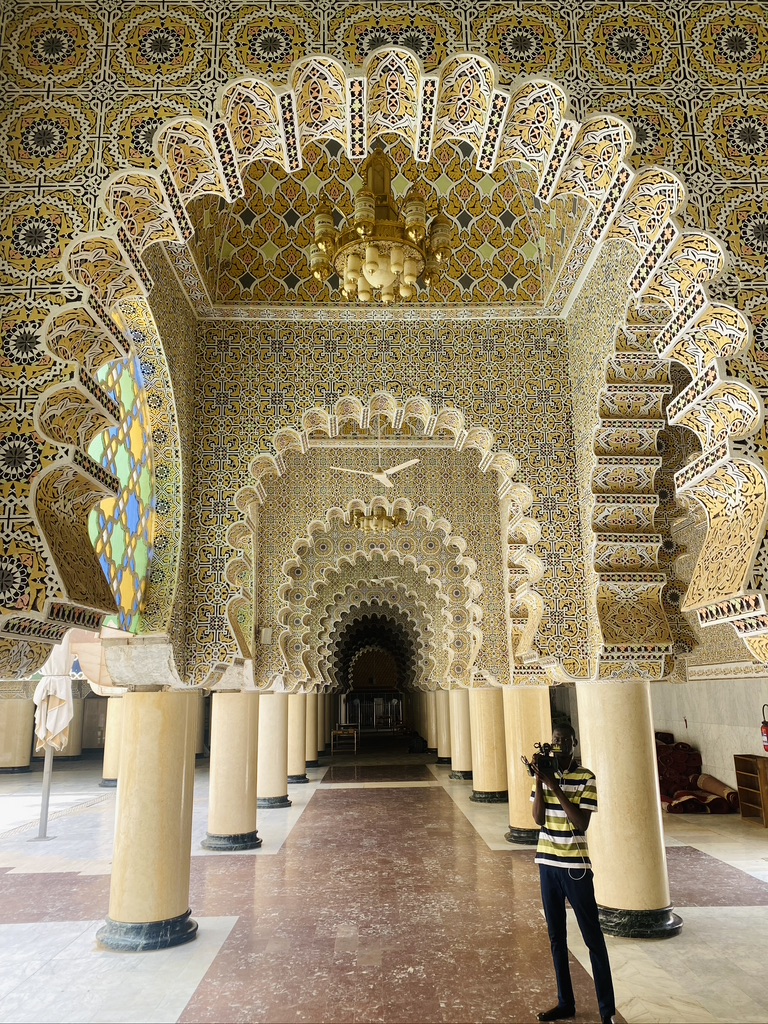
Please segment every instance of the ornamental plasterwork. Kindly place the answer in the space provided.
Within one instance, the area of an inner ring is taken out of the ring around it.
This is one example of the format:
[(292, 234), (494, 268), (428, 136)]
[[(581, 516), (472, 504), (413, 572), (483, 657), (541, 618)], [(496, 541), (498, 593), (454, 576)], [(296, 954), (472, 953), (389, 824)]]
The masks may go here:
[(427, 689), (432, 682), (431, 671), (433, 660), (426, 645), (430, 640), (422, 631), (425, 622), (414, 619), (410, 611), (401, 605), (382, 605), (377, 602), (369, 603), (358, 599), (349, 607), (334, 615), (331, 635), (320, 638), (325, 650), (319, 661), (321, 676), (328, 687), (348, 690), (352, 688), (355, 664), (365, 653), (372, 651), (389, 654), (397, 667), (401, 683), (411, 688)]
[[(309, 609), (328, 585), (331, 575), (337, 580), (336, 586), (347, 587), (342, 569), (345, 563), (351, 564), (358, 576), (367, 561), (370, 577), (399, 579), (403, 567), (408, 567), (404, 577), (413, 585), (422, 573), (433, 589), (429, 607), (438, 602), (445, 608), (436, 607), (433, 618), (444, 615), (448, 625), (442, 624), (446, 654), (445, 681), (470, 686), (474, 673), (484, 671), (493, 675), (501, 682), (509, 680), (504, 668), (505, 651), (479, 656), (484, 642), (479, 624), (482, 617), (482, 587), (474, 577), (477, 565), (465, 552), (468, 546), (463, 538), (452, 535), (449, 524), (442, 520), (436, 520), (428, 508), (408, 509), (400, 502), (391, 506), (393, 514), (400, 511), (407, 515), (409, 522), (383, 535), (366, 535), (349, 525), (350, 514), (355, 510), (355, 502), (348, 510), (330, 509), (325, 522), (312, 528), (308, 539), (294, 543), (295, 558), (283, 566), (283, 573), (291, 581), (280, 588), (281, 607), (277, 618), (282, 628), (278, 641), (290, 677), (298, 674), (317, 635), (316, 630), (307, 627), (305, 608)], [(255, 670), (258, 679), (267, 676), (259, 664), (257, 650)]]
[[(78, 209), (52, 193), (34, 211), (16, 203), (9, 213), (8, 242), (0, 255), (12, 288), (24, 281), (35, 292), (63, 282), (63, 293), (74, 307), (100, 311), (92, 322), (108, 340), (124, 300), (143, 301), (153, 283), (140, 254), (143, 247), (166, 231), (181, 237), (188, 232), (183, 208), (199, 176), (228, 203), (242, 184), (227, 118), (212, 124), (198, 111), (189, 117), (189, 158), (185, 163), (183, 140), (166, 162), (166, 151), (150, 149), (126, 171), (129, 186), (111, 203), (102, 191), (94, 223), (106, 228), (85, 231), (83, 196), (77, 195)], [(84, 540), (83, 524), (92, 503), (115, 485), (99, 467), (90, 466), (82, 449), (49, 436), (41, 425), (44, 446), (52, 446), (24, 479), (2, 477), (12, 515), (4, 528), (2, 637), (27, 637), (26, 668), (42, 645), (57, 641), (62, 623), (97, 626), (108, 605), (95, 560), (78, 551)], [(672, 215), (680, 202), (668, 197), (676, 184), (668, 171), (635, 172), (624, 166), (615, 145), (609, 163), (614, 173), (602, 199), (588, 192), (576, 197), (573, 222), (583, 236), (582, 216), (587, 205), (599, 212), (613, 194), (615, 205), (591, 226), (604, 238), (627, 238), (640, 256), (629, 278), (633, 293), (654, 310), (645, 338), (665, 361), (678, 345), (705, 371), (712, 361), (711, 347), (729, 355), (743, 353), (751, 339), (734, 353), (729, 323), (738, 316), (731, 307), (710, 301), (708, 284), (722, 267), (722, 251), (705, 233), (687, 231)], [(763, 426), (739, 418), (707, 427), (709, 410), (687, 412), (707, 437), (725, 437), (679, 474), (678, 487), (703, 503), (710, 527), (693, 579), (690, 605), (705, 617), (725, 605), (762, 655), (760, 600), (752, 601), (751, 573), (765, 532), (766, 482), (762, 461), (739, 451)], [(23, 88), (38, 88), (51, 73), (68, 88), (84, 88), (98, 65), (96, 14), (85, 9), (44, 32), (59, 33), (68, 57), (53, 73), (36, 58), (27, 64), (22, 55), (37, 53), (30, 33), (43, 15), (7, 23), (11, 48), (6, 67)], [(241, 166), (258, 147), (292, 173), (300, 163), (299, 125), (304, 116), (294, 98), (253, 76), (243, 108), (253, 112)], [(502, 140), (526, 129), (510, 113), (521, 109), (510, 90), (507, 103), (497, 77), (483, 78), (484, 59), (469, 55), (464, 70), (466, 81), (476, 80), (476, 89), (462, 109), (449, 92), (437, 100), (455, 121), (451, 130), (480, 158), (488, 155), (488, 129), (503, 107)], [(589, 123), (565, 119), (565, 104), (551, 112), (549, 129), (541, 134), (539, 153), (545, 160), (526, 163), (547, 193), (538, 203), (555, 202), (563, 175), (568, 184), (598, 167), (584, 145)], [(726, 578), (714, 570), (726, 520), (747, 511), (732, 549), (742, 565)], [(706, 28), (695, 19), (691, 31), (701, 36), (696, 59), (707, 74), (719, 74), (730, 58), (706, 43), (719, 13), (711, 11)], [(740, 253), (759, 251), (761, 210), (748, 208), (739, 224)], [(372, 131), (365, 106), (360, 127), (345, 118), (348, 151), (354, 156)], [(28, 397), (12, 413), (8, 425), (20, 434), (33, 422)], [(639, 179), (653, 194), (655, 173), (658, 202), (627, 204)], [(10, 337), (30, 317), (21, 303), (9, 316)], [(540, 85), (542, 109), (547, 110), (556, 87), (542, 78)], [(598, 64), (610, 49), (609, 30), (591, 55)], [(158, 127), (184, 104), (175, 100), (162, 105)], [(42, 581), (46, 598), (41, 606), (32, 599), (33, 575)], [(87, 364), (96, 365), (105, 342), (101, 339), (88, 349)], [(697, 335), (696, 326), (717, 307), (722, 314)], [(70, 434), (83, 411), (67, 403), (73, 422), (61, 428)], [(554, 272), (568, 260), (568, 252), (556, 244)], [(628, 307), (626, 321), (644, 320), (644, 309)], [(589, 251), (577, 244), (584, 268), (582, 280), (590, 269)], [(487, 113), (484, 132), (474, 130), (481, 108)], [(365, 84), (368, 64), (348, 80)], [(461, 74), (454, 58), (447, 59), (451, 78)], [(213, 139), (208, 158), (197, 143)], [(706, 404), (706, 389), (691, 404)], [(504, 144), (495, 153), (522, 150)], [(749, 72), (750, 83), (760, 71), (756, 64)], [(610, 122), (620, 136), (620, 118)], [(13, 654), (14, 672), (21, 665)]]
[[(351, 396), (338, 402), (332, 414), (321, 408), (309, 410), (302, 419), (302, 430), (283, 429), (273, 439), (277, 456), (261, 455), (254, 461), (251, 472), (255, 483), (239, 492), (237, 502), (245, 514), (242, 523), (230, 528), (229, 540), (242, 550), (228, 568), (228, 580), (239, 591), (229, 602), (228, 615), (246, 652), (255, 626), (246, 621), (257, 597), (259, 627), (271, 624), (276, 584), (271, 582), (268, 566), (277, 557), (286, 538), (290, 502), (298, 500), (294, 481), (309, 473), (316, 483), (297, 510), (300, 517), (308, 499), (321, 502), (315, 514), (338, 502), (340, 483), (348, 477), (328, 473), (327, 463), (347, 455), (352, 431), (371, 448), (381, 430), (379, 420), (389, 432), (400, 460), (414, 453), (422, 464), (413, 470), (416, 492), (432, 496), (436, 471), (447, 482), (439, 502), (461, 518), (472, 535), (473, 550), (482, 561), (486, 595), (484, 621), (494, 662), (477, 666), (502, 681), (508, 677), (502, 594), (497, 582), (502, 576), (502, 533), (498, 499), (504, 497), (509, 523), (528, 523), (523, 513), (532, 500), (528, 489), (510, 479), (517, 462), (509, 453), (495, 450), (491, 432), (484, 428), (466, 428), (463, 413), (445, 406), (436, 416), (426, 398), (413, 398), (402, 405), (391, 395), (379, 392), (366, 405)], [(410, 500), (402, 497), (397, 505), (419, 520), (428, 515), (430, 536), (420, 540), (417, 548), (433, 546), (447, 524), (426, 511), (414, 508)], [(454, 648), (463, 652), (455, 667), (462, 679), (471, 678), (470, 663), (463, 659), (477, 654), (477, 643), (454, 639)], [(415, 556), (415, 524), (400, 528), (398, 559), (412, 560)], [(458, 591), (464, 569), (457, 561), (444, 570), (454, 592), (453, 601), (463, 605), (466, 601)], [(258, 662), (255, 671), (260, 681), (284, 670), (284, 664), (264, 665)], [(347, 509), (371, 512), (379, 498), (370, 503), (353, 499)], [(285, 497), (268, 483), (270, 478), (280, 480), (287, 471)], [(355, 548), (359, 533), (346, 529), (345, 543)], [(365, 538), (369, 558), (377, 550), (378, 538)], [(254, 581), (252, 568), (257, 544), (260, 574)], [(423, 568), (434, 574), (438, 569), (428, 559)], [(455, 483), (469, 472), (459, 492)], [(317, 446), (327, 437), (330, 451)], [(459, 554), (466, 541), (457, 542)], [(333, 450), (336, 443), (342, 445), (341, 452)], [(465, 615), (456, 610), (456, 621)], [(482, 489), (472, 497), (475, 485)], [(451, 449), (462, 454), (451, 457)]]
[[(309, 658), (316, 665), (318, 675), (330, 686), (336, 684), (347, 690), (355, 661), (350, 658), (345, 677), (342, 656), (347, 654), (342, 643), (344, 632), (351, 623), (359, 622), (364, 616), (384, 617), (409, 634), (411, 650), (418, 652), (418, 659), (409, 657), (403, 668), (412, 686), (423, 688), (433, 686), (440, 677), (441, 645), (426, 604), (403, 582), (392, 579), (381, 585), (364, 578), (346, 584), (341, 592), (334, 586), (333, 595), (326, 593), (319, 603), (318, 614), (311, 619), (318, 622), (317, 643), (311, 645)], [(352, 657), (358, 658), (362, 649)]]

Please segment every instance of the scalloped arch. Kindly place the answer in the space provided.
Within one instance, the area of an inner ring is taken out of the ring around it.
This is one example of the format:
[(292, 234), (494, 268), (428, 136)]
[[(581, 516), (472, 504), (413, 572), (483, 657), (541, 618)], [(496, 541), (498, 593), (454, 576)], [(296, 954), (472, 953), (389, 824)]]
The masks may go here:
[(331, 585), (310, 612), (310, 625), (317, 623), (319, 641), (316, 650), (311, 653), (310, 660), (316, 662), (320, 674), (330, 683), (329, 669), (336, 633), (342, 620), (346, 620), (362, 609), (374, 609), (386, 615), (393, 610), (407, 617), (413, 627), (412, 632), (419, 653), (418, 666), (419, 678), (433, 679), (436, 670), (439, 636), (425, 603), (415, 589), (410, 588), (401, 580), (393, 581), (383, 589), (373, 585), (370, 580), (362, 578), (341, 585), (340, 581)]
[[(686, 348), (688, 361), (699, 364), (697, 392), (691, 402), (705, 405), (706, 387), (699, 377), (709, 371), (713, 349), (725, 351), (734, 344), (730, 323), (739, 315), (731, 307), (716, 304), (722, 315), (710, 318), (706, 329), (696, 327), (712, 309), (706, 285), (722, 268), (722, 245), (704, 232), (683, 229), (675, 218), (684, 200), (684, 186), (673, 174), (655, 166), (635, 171), (624, 162), (629, 146), (622, 119), (600, 114), (581, 124), (567, 117), (567, 100), (562, 87), (544, 78), (518, 79), (510, 90), (499, 89), (496, 68), (479, 54), (455, 54), (428, 75), (416, 60), (391, 48), (371, 54), (362, 69), (347, 67), (323, 55), (303, 58), (290, 70), (285, 88), (254, 78), (229, 83), (219, 93), (215, 123), (196, 117), (172, 118), (159, 128), (156, 144), (159, 171), (129, 168), (103, 186), (101, 204), (110, 221), (106, 230), (76, 236), (62, 257), (61, 270), (80, 292), (82, 309), (100, 309), (94, 333), (109, 335), (122, 329), (120, 306), (127, 300), (145, 303), (152, 283), (140, 253), (158, 238), (186, 234), (185, 203), (205, 190), (220, 195), (228, 202), (242, 193), (241, 167), (257, 158), (277, 161), (290, 173), (301, 167), (303, 143), (324, 138), (342, 140), (351, 160), (362, 159), (374, 134), (396, 127), (413, 141), (416, 160), (427, 160), (441, 139), (465, 140), (476, 150), (478, 169), (490, 174), (500, 162), (518, 162), (534, 170), (540, 198), (546, 202), (567, 191), (589, 204), (593, 213), (586, 230), (593, 242), (622, 237), (634, 246), (639, 259), (629, 281), (634, 294), (664, 310), (647, 333), (660, 361), (668, 361), (673, 348)], [(752, 572), (764, 531), (760, 526), (741, 538), (733, 556), (741, 563), (740, 586), (733, 592), (707, 578), (721, 550), (721, 530), (709, 529), (698, 568), (696, 609), (707, 621), (733, 621), (760, 658), (768, 645), (768, 618), (761, 576)], [(679, 476), (678, 488), (697, 496), (700, 484), (719, 475), (726, 462), (738, 480), (735, 432), (705, 422), (711, 414), (723, 419), (723, 403), (690, 413), (713, 446)], [(25, 636), (51, 643), (52, 606), (49, 600), (38, 622), (24, 618)], [(768, 510), (768, 482), (761, 470), (742, 494), (742, 510), (750, 502)], [(82, 367), (100, 365), (105, 342), (98, 336), (75, 355)], [(388, 61), (393, 78), (392, 105), (385, 118), (381, 100), (381, 74)], [(241, 648), (250, 628), (242, 594), (236, 620)], [(735, 417), (740, 435), (754, 439), (761, 425)], [(724, 496), (716, 512), (706, 503), (709, 525), (731, 513)], [(563, 306), (564, 316), (590, 267), (587, 261)], [(13, 608), (5, 608), (0, 634), (14, 636), (9, 620), (19, 616)], [(74, 446), (58, 463), (75, 466), (85, 453)], [(328, 86), (328, 96), (318, 104), (311, 76)], [(634, 310), (629, 306), (622, 327), (631, 330)], [(259, 471), (280, 471), (278, 454), (275, 468), (260, 464)], [(46, 535), (38, 517), (34, 526)]]
[[(294, 541), (294, 557), (283, 564), (286, 581), (278, 590), (282, 604), (277, 617), (281, 630), (278, 641), (285, 663), (288, 678), (306, 684), (315, 668), (311, 653), (319, 625), (311, 616), (313, 605), (322, 603), (322, 596), (335, 577), (344, 589), (348, 585), (343, 573), (359, 574), (359, 563), (381, 563), (379, 571), (397, 580), (402, 576), (412, 581), (424, 604), (438, 602), (445, 607), (440, 616), (433, 614), (433, 622), (442, 624), (445, 678), (459, 685), (471, 685), (476, 664), (482, 645), (482, 632), (480, 628), (482, 587), (474, 577), (475, 561), (465, 555), (466, 541), (452, 534), (446, 520), (435, 519), (429, 508), (407, 509), (410, 520), (418, 526), (417, 532), (404, 535), (396, 529), (389, 534), (375, 538), (367, 537), (348, 527), (349, 514), (359, 503), (351, 502), (346, 510), (335, 508), (328, 510), (324, 520), (311, 522), (306, 537)], [(257, 662), (255, 669), (257, 678), (262, 678)], [(435, 593), (430, 603), (429, 590)]]

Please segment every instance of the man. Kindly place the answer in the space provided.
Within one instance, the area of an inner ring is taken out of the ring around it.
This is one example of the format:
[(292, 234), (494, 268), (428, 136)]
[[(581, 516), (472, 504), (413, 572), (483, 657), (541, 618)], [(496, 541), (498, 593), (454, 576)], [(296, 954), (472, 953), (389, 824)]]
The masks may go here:
[(532, 765), (535, 779), (532, 795), (533, 816), (540, 829), (536, 859), (540, 873), (542, 901), (550, 939), (558, 990), (558, 1004), (551, 1009), (538, 1014), (538, 1020), (546, 1022), (569, 1019), (575, 1017), (575, 1000), (569, 968), (566, 928), (566, 899), (570, 903), (589, 951), (602, 1024), (611, 1024), (615, 1011), (614, 991), (606, 946), (600, 925), (585, 834), (592, 815), (598, 808), (594, 773), (578, 764), (574, 751), (577, 740), (572, 725), (554, 727), (551, 744), (556, 757), (556, 767), (538, 761)]

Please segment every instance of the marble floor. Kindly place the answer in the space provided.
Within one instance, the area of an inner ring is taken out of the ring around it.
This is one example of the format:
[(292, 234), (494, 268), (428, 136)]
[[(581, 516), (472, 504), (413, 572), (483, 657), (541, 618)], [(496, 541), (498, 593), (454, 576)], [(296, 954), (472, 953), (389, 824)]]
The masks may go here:
[[(358, 755), (338, 754), (308, 772), (310, 784), (290, 786), (291, 807), (259, 810), (260, 850), (237, 854), (207, 852), (199, 846), (206, 832), (208, 767), (204, 760), (197, 763), (190, 903), (200, 929), (196, 942), (160, 953), (120, 954), (98, 947), (94, 936), (107, 910), (115, 791), (101, 789), (98, 760), (55, 764), (47, 841), (37, 839), (42, 774), (0, 775), (0, 1021), (209, 1022), (528, 1022), (554, 1001), (550, 958), (532, 850), (506, 844), (507, 807), (470, 802), (471, 782), (455, 781), (430, 756), (362, 749)], [(608, 937), (620, 1019), (629, 1022), (768, 1022), (764, 981), (768, 964), (768, 832), (735, 816), (667, 816), (665, 826), (672, 900), (685, 925), (679, 937), (658, 943)], [(579, 1023), (598, 1020), (588, 956), (573, 921), (569, 933)]]

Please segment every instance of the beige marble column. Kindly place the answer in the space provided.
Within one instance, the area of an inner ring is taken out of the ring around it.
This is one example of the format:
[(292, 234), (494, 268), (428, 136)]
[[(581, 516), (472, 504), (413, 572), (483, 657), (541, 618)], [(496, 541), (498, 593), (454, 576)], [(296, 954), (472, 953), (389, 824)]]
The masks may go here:
[(437, 745), (437, 764), (451, 765), (450, 703), (449, 691), (441, 688), (435, 692), (436, 717)]
[(288, 795), (288, 720), (289, 696), (284, 693), (274, 693), (266, 691), (260, 694), (257, 785), (258, 807), (287, 807), (292, 805)]
[(427, 753), (437, 753), (438, 740), (437, 731), (436, 693), (433, 691), (427, 691), (425, 695), (425, 706)]
[(451, 758), (452, 770), (449, 777), (453, 779), (472, 780), (472, 757), (471, 734), (469, 707), (469, 690), (463, 687), (458, 687), (449, 690), (451, 741)]
[(306, 719), (305, 742), (306, 768), (313, 768), (319, 767), (318, 754), (318, 738), (317, 734), (318, 724), (318, 692), (308, 692), (305, 701)]
[(326, 694), (321, 692), (317, 694), (317, 751), (318, 757), (324, 754), (326, 745), (325, 740), (326, 702)]
[(205, 849), (237, 851), (258, 848), (262, 842), (257, 833), (257, 789), (259, 693), (251, 691), (215, 692), (212, 697), (209, 807), (207, 836), (201, 844)]
[(119, 769), (122, 734), (123, 706), (123, 697), (108, 697), (104, 739), (104, 748), (101, 787), (113, 787), (117, 785)]
[(333, 692), (325, 694), (325, 749), (330, 752), (331, 742), (331, 731), (335, 729), (338, 716), (337, 705), (337, 695)]
[(508, 798), (507, 785), (503, 698), (501, 687), (469, 688), (469, 703), (472, 753), (473, 791), (470, 799), (477, 802), (506, 802)]
[(30, 771), (34, 725), (35, 704), (31, 697), (0, 697), (0, 773), (20, 773)]
[(288, 759), (287, 766), (289, 783), (308, 783), (308, 778), (306, 774), (306, 694), (302, 693), (288, 694)]
[(530, 800), (533, 779), (520, 758), (525, 755), (530, 760), (536, 742), (550, 742), (552, 730), (549, 691), (549, 686), (520, 686), (512, 685), (503, 687), (503, 696), (509, 803), (509, 829), (504, 838), (511, 843), (529, 844), (537, 842), (539, 831), (532, 818), (532, 805)]
[(132, 951), (160, 949), (193, 940), (198, 926), (190, 917), (189, 898), (192, 810), (194, 777), (194, 696), (187, 691), (128, 692), (123, 699), (123, 738), (117, 796), (113, 864), (110, 889), (109, 916), (96, 937), (109, 948)]
[(206, 751), (205, 742), (206, 712), (206, 700), (208, 699), (203, 691), (199, 691), (196, 723), (195, 756), (204, 756)]
[(661, 814), (649, 683), (646, 679), (625, 681), (605, 681), (577, 684), (577, 691), (581, 745), (577, 748), (583, 764), (594, 772), (597, 780), (598, 810), (589, 826), (588, 841), (595, 878), (595, 892), (600, 909), (603, 928), (607, 933), (636, 938), (670, 937), (679, 933), (683, 923), (671, 909)]

